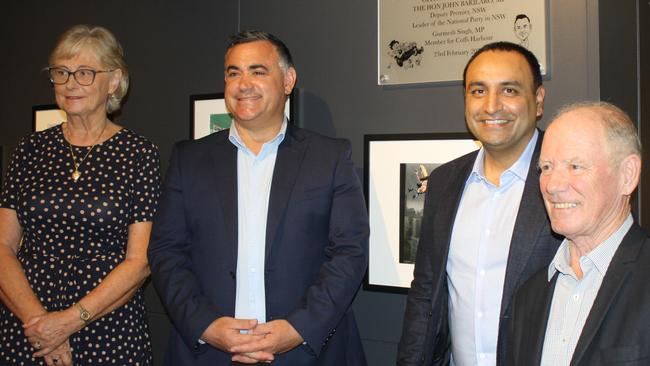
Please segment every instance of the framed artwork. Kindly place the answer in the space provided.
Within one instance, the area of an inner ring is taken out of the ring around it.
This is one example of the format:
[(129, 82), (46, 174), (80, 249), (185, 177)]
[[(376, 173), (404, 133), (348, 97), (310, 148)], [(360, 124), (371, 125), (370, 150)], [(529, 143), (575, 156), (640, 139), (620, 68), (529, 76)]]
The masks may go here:
[(468, 133), (437, 134), (402, 134), (364, 135), (364, 176), (366, 200), (368, 206), (370, 227), (369, 264), (364, 288), (371, 290), (406, 293), (411, 284), (421, 225), (426, 190), (437, 183), (428, 179), (431, 172), (444, 163), (476, 150), (481, 146)]
[(59, 108), (56, 104), (49, 104), (47, 105), (37, 105), (32, 107), (33, 131), (35, 132), (42, 131), (46, 129), (64, 122), (67, 120), (67, 116), (65, 112)]
[(461, 80), (464, 66), (476, 50), (488, 43), (499, 41), (508, 41), (519, 44), (533, 52), (540, 62), (542, 75), (547, 75), (550, 62), (548, 5), (548, 0), (449, 1), (401, 0), (377, 0), (378, 18), (377, 61), (377, 85), (393, 85), (417, 83), (442, 82), (448, 83)]
[[(226, 107), (223, 93), (212, 93), (208, 94), (190, 95), (190, 139), (197, 139), (230, 127), (232, 117), (229, 113)], [(285, 114), (288, 118), (290, 123), (295, 124), (295, 110), (297, 90), (295, 87), (292, 93), (285, 104)]]

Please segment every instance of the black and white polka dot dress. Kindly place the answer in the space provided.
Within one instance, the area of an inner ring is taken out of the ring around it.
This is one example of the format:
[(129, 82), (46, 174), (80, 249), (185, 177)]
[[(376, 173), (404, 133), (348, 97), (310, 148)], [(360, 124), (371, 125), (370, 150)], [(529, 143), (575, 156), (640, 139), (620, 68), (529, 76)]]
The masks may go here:
[[(125, 257), (129, 224), (152, 220), (160, 192), (160, 174), (158, 150), (151, 142), (129, 130), (122, 129), (109, 139), (94, 148), (80, 166), (81, 177), (75, 182), (71, 177), (73, 162), (60, 125), (28, 136), (20, 143), (13, 155), (0, 198), (0, 207), (15, 209), (24, 232), (23, 241), (18, 253), (18, 258), (34, 291), (49, 312), (67, 309), (99, 284)], [(152, 355), (142, 288), (126, 304), (92, 323), (69, 338), (75, 365), (113, 364), (118, 365), (152, 365)], [(22, 323), (0, 302), (0, 365), (43, 365), (43, 358), (31, 358), (34, 351), (24, 336)], [(83, 157), (90, 147), (73, 147), (77, 159)]]

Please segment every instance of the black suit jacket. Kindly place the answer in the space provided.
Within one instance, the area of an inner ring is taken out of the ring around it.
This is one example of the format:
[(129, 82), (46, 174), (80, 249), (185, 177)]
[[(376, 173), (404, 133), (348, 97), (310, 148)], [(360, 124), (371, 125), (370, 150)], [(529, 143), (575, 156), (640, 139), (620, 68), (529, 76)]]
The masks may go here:
[[(619, 365), (633, 366), (638, 365), (650, 365), (650, 241), (647, 235), (638, 225), (634, 224), (627, 233), (614, 255), (586, 321), (575, 350), (570, 365), (580, 366)], [(543, 269), (522, 286), (516, 296), (508, 343), (507, 365), (540, 365), (547, 323), (549, 317), (557, 276), (549, 283), (547, 269)]]
[[(275, 365), (365, 365), (365, 358), (353, 314), (350, 306), (367, 267), (368, 225), (367, 212), (360, 184), (351, 160), (349, 142), (325, 137), (289, 125), (285, 137), (278, 149), (269, 201), (265, 252), (266, 312), (268, 320), (287, 319), (308, 343), (276, 357)], [(237, 245), (237, 150), (228, 139), (228, 131), (223, 131), (199, 140), (182, 142), (176, 145), (173, 151), (157, 216), (154, 221), (149, 256), (153, 282), (173, 324), (166, 356), (167, 365), (230, 365), (230, 355), (207, 345), (198, 346), (198, 339), (211, 322), (220, 316), (235, 316)]]
[[(477, 156), (477, 152), (473, 152), (450, 162), (434, 170), (429, 179), (413, 281), (409, 291), (403, 325), (402, 337), (398, 347), (398, 365), (445, 365), (449, 363), (450, 351), (450, 337), (448, 323), (448, 295), (446, 266), (453, 225), (464, 187)], [(501, 304), (497, 356), (497, 363), (501, 365), (504, 358), (507, 332), (506, 324), (511, 312), (511, 299), (516, 289), (539, 269), (547, 265), (552, 259), (561, 239), (552, 234), (539, 189), (539, 176), (537, 165), (543, 135), (540, 133), (531, 162), (512, 235)]]

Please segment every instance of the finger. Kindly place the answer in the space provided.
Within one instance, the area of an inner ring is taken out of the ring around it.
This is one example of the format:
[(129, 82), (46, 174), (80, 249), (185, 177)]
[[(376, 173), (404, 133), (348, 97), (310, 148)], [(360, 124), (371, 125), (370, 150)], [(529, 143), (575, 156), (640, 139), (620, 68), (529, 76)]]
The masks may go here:
[(53, 360), (52, 357), (48, 356), (46, 356), (45, 355), (44, 360), (46, 364), (46, 365), (50, 366), (54, 366), (56, 365)]
[(253, 352), (242, 354), (234, 354), (231, 360), (235, 362), (246, 363), (257, 363), (262, 362), (269, 363), (274, 360), (274, 355), (266, 352), (259, 351), (257, 352)]
[(72, 360), (72, 356), (70, 352), (69, 351), (62, 354), (61, 353), (61, 358), (59, 364), (62, 366), (72, 366), (73, 364)]
[(250, 330), (254, 328), (258, 323), (256, 319), (236, 319), (234, 317), (229, 325), (232, 329), (243, 330)]
[(272, 344), (268, 338), (263, 338), (258, 340), (247, 343), (239, 344), (231, 347), (230, 352), (233, 353), (251, 353), (261, 351), (269, 352)]

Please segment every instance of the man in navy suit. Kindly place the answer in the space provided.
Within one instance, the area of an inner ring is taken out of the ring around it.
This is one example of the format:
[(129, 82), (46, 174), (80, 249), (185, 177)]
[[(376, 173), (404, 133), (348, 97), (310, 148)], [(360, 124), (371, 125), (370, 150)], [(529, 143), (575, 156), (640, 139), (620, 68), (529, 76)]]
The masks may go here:
[(158, 214), (154, 222), (149, 254), (153, 282), (173, 324), (166, 356), (167, 365), (229, 365), (233, 362), (247, 363), (270, 362), (281, 365), (365, 365), (366, 361), (352, 311), (350, 307), (367, 267), (368, 221), (362, 191), (351, 160), (349, 141), (324, 137), (289, 125), (284, 115), (284, 105), (296, 82), (296, 72), (289, 51), (282, 41), (265, 32), (245, 31), (231, 37), (225, 57), (225, 102), (234, 119), (231, 128), (197, 140), (177, 144), (172, 155)]
[(543, 134), (536, 129), (537, 120), (542, 115), (545, 94), (539, 64), (534, 55), (522, 46), (506, 42), (497, 42), (482, 47), (471, 57), (464, 71), (465, 120), (468, 128), (483, 145), (479, 151), (466, 155), (435, 169), (430, 175), (413, 280), (408, 296), (401, 339), (398, 350), (397, 365), (446, 365), (450, 363), (460, 366), (501, 364), (505, 355), (506, 326), (511, 310), (511, 298), (517, 288), (536, 271), (549, 263), (559, 242), (552, 234), (540, 195), (536, 164)]
[(549, 266), (545, 267), (522, 286), (515, 297), (508, 348), (507, 365), (582, 365), (586, 366), (623, 365), (650, 365), (650, 241), (646, 233), (635, 223), (631, 213), (630, 199), (639, 182), (642, 164), (640, 144), (634, 124), (622, 110), (605, 102), (589, 102), (572, 105), (563, 109), (548, 128), (539, 159), (541, 191), (554, 231), (566, 236)]

